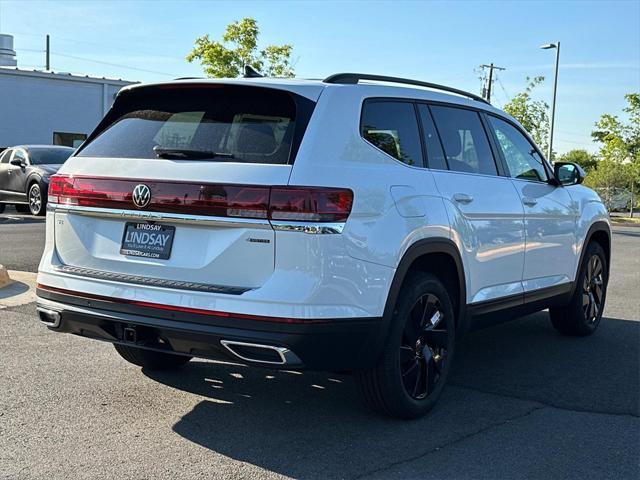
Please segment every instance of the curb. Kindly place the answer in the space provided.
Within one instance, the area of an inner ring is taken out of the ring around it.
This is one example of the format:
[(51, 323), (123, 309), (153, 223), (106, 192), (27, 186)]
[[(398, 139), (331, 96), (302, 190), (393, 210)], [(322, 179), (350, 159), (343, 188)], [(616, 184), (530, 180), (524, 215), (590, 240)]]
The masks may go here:
[(614, 226), (625, 227), (640, 228), (640, 223), (634, 222), (623, 222), (612, 220), (611, 223)]
[(10, 277), (6, 268), (2, 265), (0, 265), (0, 288), (2, 288), (12, 283), (13, 283), (13, 281)]

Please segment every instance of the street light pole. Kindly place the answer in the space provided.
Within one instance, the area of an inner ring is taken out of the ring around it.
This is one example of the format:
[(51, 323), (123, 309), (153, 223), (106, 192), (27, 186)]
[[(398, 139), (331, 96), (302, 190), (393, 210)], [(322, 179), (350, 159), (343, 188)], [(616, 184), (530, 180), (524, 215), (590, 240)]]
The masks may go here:
[(555, 119), (556, 97), (557, 91), (558, 71), (559, 67), (560, 45), (559, 40), (558, 42), (544, 45), (539, 48), (546, 49), (555, 49), (556, 51), (555, 70), (551, 112), (550, 125), (549, 141), (548, 150), (548, 160), (551, 161), (552, 159), (553, 145), (554, 123)]

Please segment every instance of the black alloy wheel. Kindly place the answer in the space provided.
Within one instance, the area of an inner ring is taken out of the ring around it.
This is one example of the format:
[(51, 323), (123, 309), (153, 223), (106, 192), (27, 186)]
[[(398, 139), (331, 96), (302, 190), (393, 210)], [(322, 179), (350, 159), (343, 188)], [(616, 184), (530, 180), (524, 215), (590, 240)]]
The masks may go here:
[(604, 297), (604, 267), (598, 255), (593, 255), (588, 261), (586, 273), (583, 280), (582, 291), (582, 306), (585, 318), (589, 323), (595, 322), (600, 314)]
[(408, 395), (415, 400), (425, 399), (434, 389), (437, 383), (441, 378), (443, 369), (447, 360), (447, 349), (449, 333), (447, 329), (439, 299), (434, 295), (429, 293), (424, 295), (417, 300), (411, 309), (403, 333), (400, 351), (401, 374), (404, 387)]
[(456, 293), (451, 286), (452, 282), (448, 281), (449, 289), (443, 281), (432, 273), (414, 272), (406, 279), (396, 303), (386, 344), (380, 358), (373, 367), (354, 372), (358, 389), (365, 403), (373, 410), (395, 418), (411, 419), (423, 416), (435, 406), (444, 388), (453, 360), (455, 345), (455, 312), (452, 301)]
[(554, 307), (549, 309), (550, 319), (554, 328), (564, 335), (575, 336), (586, 336), (594, 333), (601, 321), (605, 305), (608, 279), (607, 256), (601, 245), (596, 242), (592, 242), (586, 246), (585, 253), (577, 276), (573, 295), (566, 306)]

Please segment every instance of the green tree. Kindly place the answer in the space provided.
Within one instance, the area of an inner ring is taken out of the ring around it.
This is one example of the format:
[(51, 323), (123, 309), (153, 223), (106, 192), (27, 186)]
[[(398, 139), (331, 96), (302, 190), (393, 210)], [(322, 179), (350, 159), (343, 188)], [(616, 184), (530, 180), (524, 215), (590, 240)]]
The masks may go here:
[(504, 105), (503, 109), (521, 123), (523, 127), (527, 130), (539, 147), (546, 152), (548, 148), (549, 128), (549, 116), (548, 114), (549, 106), (546, 102), (539, 100), (534, 100), (531, 95), (532, 91), (540, 84), (544, 81), (544, 77), (539, 76), (532, 79), (528, 77), (526, 78), (527, 86), (524, 91), (517, 94), (508, 103)]
[(631, 209), (630, 213), (632, 217), (636, 194), (640, 185), (640, 93), (631, 93), (624, 96), (628, 104), (623, 110), (627, 115), (628, 121), (621, 120), (617, 115), (609, 114), (603, 114), (596, 123), (592, 136), (595, 141), (601, 144), (599, 155), (600, 160), (596, 165), (596, 169), (587, 178), (587, 183), (600, 191), (605, 197), (612, 191), (616, 189), (626, 189), (631, 195)]
[(559, 157), (559, 161), (566, 162), (570, 162), (575, 163), (579, 165), (587, 172), (589, 172), (595, 168), (597, 163), (597, 159), (595, 155), (590, 154), (590, 153), (583, 149), (573, 149)]
[(258, 49), (258, 42), (259, 30), (256, 20), (252, 18), (245, 18), (228, 25), (222, 37), (222, 41), (211, 40), (208, 34), (197, 38), (193, 49), (185, 58), (190, 62), (197, 60), (201, 63), (207, 76), (221, 78), (231, 78), (241, 76), (246, 65), (250, 66), (268, 76), (287, 77), (294, 77), (294, 71), (291, 61), (292, 45), (270, 45), (261, 50)]

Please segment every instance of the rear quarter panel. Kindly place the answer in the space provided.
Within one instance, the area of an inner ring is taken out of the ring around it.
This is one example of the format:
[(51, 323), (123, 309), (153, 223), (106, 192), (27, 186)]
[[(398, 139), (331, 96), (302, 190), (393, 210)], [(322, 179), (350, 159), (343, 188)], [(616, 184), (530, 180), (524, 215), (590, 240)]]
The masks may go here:
[[(340, 240), (344, 253), (356, 261), (354, 265), (378, 264), (392, 270), (384, 282), (387, 292), (394, 273), (407, 249), (418, 240), (429, 238), (450, 238), (450, 226), (443, 202), (436, 188), (432, 174), (429, 170), (403, 164), (366, 142), (360, 135), (360, 114), (363, 101), (369, 96), (364, 88), (351, 86), (334, 86), (325, 90), (319, 100), (299, 151), (289, 181), (290, 185), (307, 185), (345, 187), (354, 191), (354, 205)], [(362, 288), (367, 289), (367, 278), (362, 276), (362, 271), (352, 271), (353, 277), (362, 277)], [(381, 299), (378, 303), (383, 306), (386, 296), (386, 290)]]

